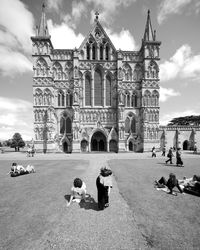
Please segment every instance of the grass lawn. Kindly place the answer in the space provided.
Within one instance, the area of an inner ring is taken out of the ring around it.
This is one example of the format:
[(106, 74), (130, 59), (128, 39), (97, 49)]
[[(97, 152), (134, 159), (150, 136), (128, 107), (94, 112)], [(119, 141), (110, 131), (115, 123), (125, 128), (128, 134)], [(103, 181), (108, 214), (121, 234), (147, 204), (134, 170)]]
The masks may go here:
[(171, 172), (175, 173), (178, 179), (182, 179), (183, 176), (191, 177), (195, 174), (200, 175), (200, 170), (199, 159), (184, 159), (185, 168), (162, 164), (164, 163), (164, 157), (163, 159), (135, 160), (111, 160), (109, 163), (113, 171), (118, 184), (119, 189), (122, 195), (127, 202), (131, 209), (136, 222), (147, 242), (149, 246), (155, 249), (186, 249), (190, 250), (195, 249), (200, 249), (200, 197), (188, 194), (181, 195), (177, 189), (174, 190), (177, 191), (177, 197), (155, 189), (153, 183), (155, 179), (158, 179), (162, 176), (168, 177)]
[[(41, 238), (41, 236), (50, 231), (51, 228), (56, 228), (57, 224), (62, 221), (62, 215), (66, 205), (66, 201), (65, 197), (69, 192), (72, 182), (75, 177), (80, 177), (88, 165), (88, 161), (62, 160), (56, 161), (34, 160), (30, 163), (35, 166), (36, 173), (17, 177), (11, 177), (5, 173), (9, 173), (11, 161), (2, 160), (0, 163), (0, 249), (18, 249), (20, 250), (27, 249), (34, 244), (33, 243)], [(28, 161), (16, 161), (25, 166), (31, 161), (27, 160)]]

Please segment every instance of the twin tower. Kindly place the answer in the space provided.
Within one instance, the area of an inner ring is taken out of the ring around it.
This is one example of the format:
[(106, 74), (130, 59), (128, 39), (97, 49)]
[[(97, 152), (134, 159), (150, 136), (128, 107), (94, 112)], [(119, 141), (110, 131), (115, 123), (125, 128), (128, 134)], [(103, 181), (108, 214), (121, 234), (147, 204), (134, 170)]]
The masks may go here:
[(78, 49), (54, 49), (48, 29), (45, 11), (45, 6), (43, 6), (41, 20), (35, 36), (31, 37), (33, 52), (33, 98), (35, 146), (37, 151), (50, 152), (63, 152), (67, 153), (100, 151), (111, 152), (124, 152), (128, 151), (141, 152), (160, 146), (159, 133), (159, 70), (158, 61), (160, 60), (159, 49), (161, 42), (156, 40), (156, 33), (152, 28), (149, 10), (148, 12), (144, 35), (142, 41), (140, 51), (127, 51), (117, 50), (103, 28), (99, 21), (97, 12), (92, 28)]

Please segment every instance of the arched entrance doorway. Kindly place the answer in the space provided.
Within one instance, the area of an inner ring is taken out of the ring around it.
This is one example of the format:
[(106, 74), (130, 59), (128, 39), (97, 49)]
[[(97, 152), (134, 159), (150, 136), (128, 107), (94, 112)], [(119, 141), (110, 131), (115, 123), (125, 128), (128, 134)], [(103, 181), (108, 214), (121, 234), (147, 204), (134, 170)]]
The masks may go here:
[(81, 151), (83, 152), (87, 152), (88, 150), (88, 141), (84, 140), (82, 140), (81, 143)]
[(91, 151), (107, 151), (107, 146), (106, 148), (107, 142), (106, 144), (106, 139), (105, 135), (101, 132), (97, 131), (99, 132), (94, 133), (91, 140)]
[(68, 153), (68, 145), (66, 141), (63, 143), (63, 151), (64, 153)]
[(133, 144), (131, 140), (129, 143), (129, 151), (133, 151)]
[(183, 143), (183, 150), (189, 150), (189, 141), (187, 140), (186, 139)]

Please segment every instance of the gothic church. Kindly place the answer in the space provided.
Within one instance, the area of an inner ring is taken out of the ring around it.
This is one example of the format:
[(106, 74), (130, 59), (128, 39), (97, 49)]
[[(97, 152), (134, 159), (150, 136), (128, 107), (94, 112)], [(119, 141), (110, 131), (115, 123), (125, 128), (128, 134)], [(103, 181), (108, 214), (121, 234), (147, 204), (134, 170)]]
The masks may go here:
[(152, 28), (149, 10), (148, 12), (144, 34), (139, 51), (127, 51), (117, 50), (101, 25), (97, 12), (92, 28), (78, 49), (54, 49), (48, 29), (46, 19), (45, 6), (43, 6), (41, 21), (35, 36), (31, 37), (33, 52), (33, 90), (34, 132), (35, 136), (34, 144), (37, 151), (50, 152), (91, 152), (95, 151), (114, 152), (120, 152), (133, 151), (138, 152), (149, 151), (153, 146), (160, 148), (159, 127), (159, 68), (158, 63), (159, 59), (159, 49), (161, 42), (156, 40), (156, 33)]

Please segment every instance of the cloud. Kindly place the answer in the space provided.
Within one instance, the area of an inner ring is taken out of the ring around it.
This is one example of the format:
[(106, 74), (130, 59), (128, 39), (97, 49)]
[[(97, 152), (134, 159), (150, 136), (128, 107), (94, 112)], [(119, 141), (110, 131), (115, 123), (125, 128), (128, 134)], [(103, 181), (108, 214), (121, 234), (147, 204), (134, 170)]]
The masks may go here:
[(106, 32), (110, 39), (114, 45), (116, 49), (127, 50), (137, 50), (138, 46), (137, 46), (134, 38), (129, 31), (130, 30), (123, 29), (119, 32), (121, 33), (116, 33), (109, 29), (105, 29)]
[(47, 5), (48, 9), (49, 9), (52, 10), (50, 9), (57, 11), (58, 13), (62, 5), (63, 1), (64, 0), (47, 0)]
[(84, 39), (84, 37), (81, 33), (77, 34), (75, 32), (73, 29), (63, 22), (61, 25), (53, 24), (52, 20), (48, 20), (48, 25), (49, 31), (51, 35), (51, 40), (53, 44), (54, 48), (59, 49), (64, 49), (68, 48), (69, 49), (73, 49), (76, 47), (78, 48), (81, 44)]
[(86, 4), (82, 2), (73, 1), (72, 4), (72, 16), (74, 20), (75, 18), (75, 22), (79, 22), (83, 14), (86, 14), (87, 10)]
[(32, 70), (32, 63), (26, 56), (21, 53), (17, 51), (14, 51), (5, 47), (1, 46), (0, 47), (0, 58), (2, 58), (2, 60), (0, 60), (0, 73), (1, 71), (2, 75), (7, 76), (14, 77), (15, 74), (20, 73), (22, 73), (21, 74)]
[(34, 32), (34, 19), (31, 13), (21, 1), (17, 0), (1, 0), (0, 17), (0, 56), (1, 60), (0, 65), (0, 70), (4, 75), (8, 75), (12, 76), (16, 73), (21, 73), (32, 70), (32, 67), (30, 67), (31, 61), (30, 63), (29, 55), (31, 52), (31, 46), (30, 37)]
[(160, 99), (159, 97), (160, 102), (164, 102), (168, 100), (169, 98), (179, 96), (180, 94), (181, 93), (177, 92), (174, 90), (170, 88), (165, 88), (161, 87), (160, 90)]
[(200, 7), (199, 0), (162, 0), (161, 4), (159, 5), (159, 9), (157, 17), (158, 23), (161, 24), (171, 15), (174, 14), (181, 14), (187, 6), (187, 13), (188, 11), (188, 10), (192, 13), (198, 14), (200, 10)]
[(24, 140), (29, 140), (33, 138), (33, 118), (32, 103), (30, 102), (19, 99), (11, 99), (3, 97), (0, 97), (0, 139), (2, 140), (10, 139), (15, 134), (13, 133), (19, 132)]
[[(103, 22), (108, 25), (113, 22), (113, 18), (116, 14), (117, 15), (119, 9), (123, 7), (126, 8), (132, 4), (133, 3), (137, 1), (137, 0), (98, 0), (86, 0), (87, 3), (93, 5), (92, 9), (98, 10), (100, 13), (100, 18), (101, 22)], [(94, 11), (92, 11), (91, 14), (92, 22), (94, 18)]]
[(177, 77), (184, 78), (199, 78), (200, 76), (200, 66), (199, 68), (200, 62), (200, 54), (198, 55), (193, 55), (192, 48), (188, 45), (186, 44), (181, 46), (171, 58), (160, 65), (160, 77), (161, 81), (168, 81), (173, 79)]
[(160, 116), (160, 125), (166, 126), (164, 125), (166, 125), (173, 119), (179, 117), (183, 117), (193, 115), (199, 115), (199, 112), (197, 112), (194, 110), (184, 110), (186, 111), (182, 111), (178, 112), (180, 111), (173, 112), (166, 114)]

